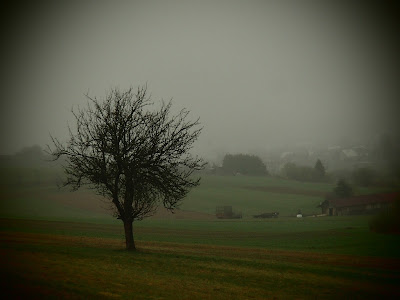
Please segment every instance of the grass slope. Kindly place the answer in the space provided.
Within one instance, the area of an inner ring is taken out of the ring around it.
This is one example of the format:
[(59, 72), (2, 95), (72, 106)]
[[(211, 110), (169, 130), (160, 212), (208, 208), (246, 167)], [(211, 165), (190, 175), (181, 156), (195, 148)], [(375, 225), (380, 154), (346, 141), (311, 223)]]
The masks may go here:
[[(332, 190), (334, 185), (330, 183), (311, 183), (294, 181), (271, 177), (235, 176), (222, 176), (202, 175), (201, 185), (190, 192), (182, 204), (181, 210), (190, 211), (214, 216), (216, 206), (227, 205), (233, 206), (235, 210), (241, 211), (246, 219), (252, 218), (253, 215), (268, 212), (278, 211), (281, 216), (294, 216), (299, 209), (306, 215), (320, 214), (320, 209), (316, 207), (324, 200), (324, 195)], [(64, 220), (79, 219), (94, 222), (109, 222), (111, 213), (109, 204), (99, 197), (92, 191), (83, 189), (72, 193), (66, 189), (58, 190), (56, 185), (62, 181), (62, 170), (58, 167), (45, 164), (36, 167), (4, 165), (0, 165), (0, 217), (10, 217)], [(383, 189), (375, 188), (359, 188), (357, 192), (362, 193), (379, 192)], [(176, 214), (176, 218), (199, 218), (199, 216), (189, 215)]]
[[(182, 209), (191, 210), (214, 214), (216, 206), (229, 205), (243, 212), (244, 218), (251, 218), (253, 215), (268, 212), (278, 211), (281, 216), (292, 216), (296, 215), (299, 209), (306, 215), (320, 214), (321, 210), (317, 206), (323, 201), (326, 194), (332, 191), (334, 184), (330, 183), (318, 183), (302, 182), (271, 177), (233, 176), (213, 176), (207, 175), (202, 177), (201, 184), (198, 188), (193, 189), (189, 194), (182, 205)], [(357, 193), (365, 194), (386, 191), (386, 189), (378, 188), (358, 188)]]
[[(320, 213), (316, 207), (325, 193), (332, 190), (333, 185), (324, 183), (303, 183), (267, 177), (204, 176), (200, 187), (193, 190), (183, 202), (182, 209), (192, 213), (178, 212), (174, 218), (157, 217), (134, 223), (134, 231), (139, 253), (128, 253), (123, 250), (124, 233), (121, 222), (111, 217), (107, 204), (87, 189), (73, 193), (55, 188), (57, 172), (51, 169), (45, 171), (28, 169), (2, 168), (0, 174), (0, 252), (1, 258), (0, 279), (2, 291), (16, 298), (40, 298), (211, 299), (260, 299), (271, 298), (284, 299), (337, 298), (358, 299), (393, 298), (400, 296), (397, 286), (400, 282), (400, 236), (377, 234), (368, 230), (368, 217), (289, 218), (300, 209), (306, 214)], [(243, 220), (217, 220), (213, 216), (217, 205), (231, 205), (245, 214)], [(255, 220), (251, 215), (279, 210), (281, 217), (277, 219)], [(381, 192), (376, 189), (358, 189), (359, 193)]]
[[(305, 214), (317, 214), (321, 211), (316, 207), (323, 199), (324, 193), (330, 191), (332, 186), (328, 184), (312, 183), (301, 184), (297, 182), (267, 177), (203, 176), (200, 186), (192, 190), (183, 202), (181, 209), (214, 215), (216, 206), (225, 205), (231, 205), (237, 210), (242, 211), (245, 218), (252, 218), (252, 215), (264, 212), (279, 211), (281, 216), (295, 215), (300, 208)], [(0, 184), (0, 215), (4, 217), (19, 216), (49, 219), (74, 218), (102, 218), (110, 215), (109, 206), (91, 191), (83, 189), (72, 193), (65, 189), (59, 191), (54, 183), (28, 183)]]
[(334, 255), (253, 248), (154, 242), (138, 242), (139, 253), (130, 253), (121, 250), (122, 245), (121, 240), (112, 238), (86, 237), (68, 235), (1, 231), (0, 239), (0, 254), (3, 260), (2, 267), (0, 272), (2, 291), (13, 297), (42, 298), (133, 299), (290, 299), (338, 299), (342, 298), (351, 299), (388, 299), (400, 296), (398, 288), (400, 259), (357, 257), (345, 255)]
[[(202, 221), (180, 220), (150, 220), (134, 223), (134, 231), (136, 240), (140, 242), (171, 242), (183, 244), (231, 246), (233, 247), (258, 248), (319, 253), (400, 258), (400, 235), (384, 235), (371, 232), (368, 228), (368, 218), (362, 217), (336, 217), (334, 218), (308, 218), (299, 220), (292, 218), (263, 221), (251, 221), (247, 222), (239, 221)], [(83, 237), (112, 238), (124, 241), (123, 227), (121, 223), (111, 224), (33, 220), (0, 219), (0, 230), (7, 232), (24, 232), (37, 234), (50, 234)]]

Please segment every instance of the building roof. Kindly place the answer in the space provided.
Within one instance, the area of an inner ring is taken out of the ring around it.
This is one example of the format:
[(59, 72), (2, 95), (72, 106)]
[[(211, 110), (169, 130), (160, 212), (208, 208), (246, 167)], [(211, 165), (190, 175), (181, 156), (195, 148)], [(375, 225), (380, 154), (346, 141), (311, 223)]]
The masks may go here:
[(366, 195), (362, 195), (348, 198), (334, 199), (330, 200), (330, 205), (338, 208), (343, 207), (347, 207), (363, 205), (378, 203), (389, 203), (393, 202), (398, 198), (400, 197), (400, 192), (394, 192), (390, 193), (378, 194)]
[(343, 149), (342, 151), (346, 157), (351, 158), (357, 157), (358, 155), (358, 154), (355, 150), (351, 149)]

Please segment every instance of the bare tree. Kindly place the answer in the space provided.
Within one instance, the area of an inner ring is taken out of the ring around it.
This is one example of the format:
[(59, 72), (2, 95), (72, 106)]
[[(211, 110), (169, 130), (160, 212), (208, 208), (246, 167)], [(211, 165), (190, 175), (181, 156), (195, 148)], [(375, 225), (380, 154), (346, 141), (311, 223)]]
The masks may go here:
[(201, 178), (194, 178), (193, 172), (204, 167), (203, 159), (191, 155), (189, 151), (201, 132), (199, 121), (186, 121), (189, 112), (185, 109), (170, 117), (171, 102), (163, 103), (158, 110), (150, 110), (152, 103), (147, 92), (147, 85), (136, 89), (131, 88), (125, 91), (114, 88), (101, 101), (88, 95), (88, 107), (73, 112), (76, 122), (76, 130), (69, 129), (70, 138), (65, 145), (57, 139), (52, 137), (53, 146), (48, 149), (56, 161), (61, 157), (67, 157), (64, 167), (66, 175), (65, 186), (71, 186), (75, 190), (87, 184), (111, 202), (115, 210), (115, 216), (122, 220), (125, 230), (126, 250), (136, 250), (133, 234), (133, 222), (152, 215), (161, 202), (166, 208), (172, 211), (177, 208), (190, 189), (198, 185)]

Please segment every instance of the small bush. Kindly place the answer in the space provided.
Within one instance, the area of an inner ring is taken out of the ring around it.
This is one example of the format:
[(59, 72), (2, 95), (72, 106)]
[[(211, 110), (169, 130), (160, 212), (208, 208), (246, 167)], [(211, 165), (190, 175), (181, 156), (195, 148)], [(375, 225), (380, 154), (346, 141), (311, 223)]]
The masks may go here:
[(336, 198), (345, 198), (353, 196), (354, 192), (352, 187), (343, 179), (339, 179), (336, 186), (333, 190), (333, 193)]

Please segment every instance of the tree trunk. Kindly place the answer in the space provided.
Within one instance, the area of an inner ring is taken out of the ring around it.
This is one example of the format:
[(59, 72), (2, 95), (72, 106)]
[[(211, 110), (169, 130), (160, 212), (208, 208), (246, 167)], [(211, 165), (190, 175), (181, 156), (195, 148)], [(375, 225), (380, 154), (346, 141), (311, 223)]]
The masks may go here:
[(136, 249), (134, 240), (133, 235), (133, 221), (124, 221), (124, 225), (126, 244), (126, 250), (133, 251), (137, 250)]

